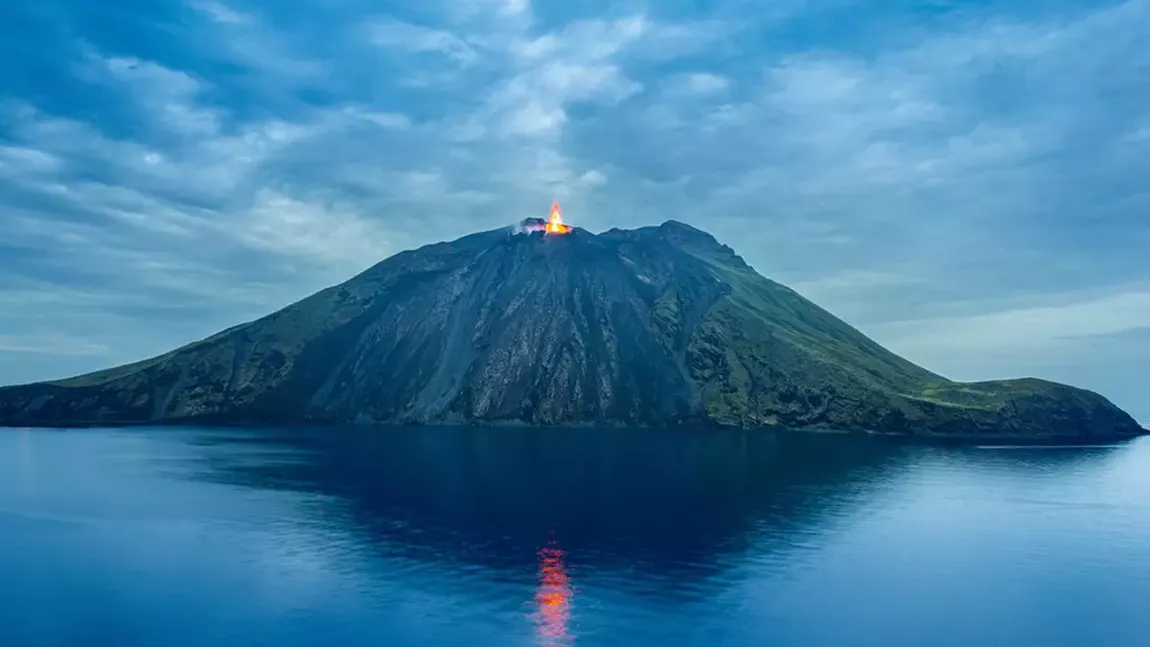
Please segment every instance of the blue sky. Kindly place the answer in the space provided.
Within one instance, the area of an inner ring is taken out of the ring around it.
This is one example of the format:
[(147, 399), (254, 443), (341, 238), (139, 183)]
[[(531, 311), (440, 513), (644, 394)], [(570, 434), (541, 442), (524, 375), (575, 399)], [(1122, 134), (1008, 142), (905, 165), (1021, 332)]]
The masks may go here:
[(0, 7), (0, 384), (54, 378), (150, 356), (273, 310), (407, 248), (542, 215), (559, 198), (569, 221), (594, 231), (679, 219), (710, 231), (767, 276), (786, 283), (913, 361), (960, 380), (1034, 375), (1092, 388), (1150, 424), (1150, 64), (1150, 0), (1096, 1), (681, 0), (641, 3), (588, 0), (426, 0), (416, 3), (355, 0), (109, 0), (98, 2), (41, 0)]

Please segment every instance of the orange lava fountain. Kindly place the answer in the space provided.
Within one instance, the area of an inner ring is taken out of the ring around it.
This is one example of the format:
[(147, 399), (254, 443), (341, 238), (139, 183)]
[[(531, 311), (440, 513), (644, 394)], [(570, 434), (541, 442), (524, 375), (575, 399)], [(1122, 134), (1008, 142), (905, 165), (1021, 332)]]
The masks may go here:
[(564, 224), (560, 207), (558, 202), (553, 202), (546, 226), (545, 227), (545, 233), (553, 235), (561, 235), (569, 233), (573, 227)]

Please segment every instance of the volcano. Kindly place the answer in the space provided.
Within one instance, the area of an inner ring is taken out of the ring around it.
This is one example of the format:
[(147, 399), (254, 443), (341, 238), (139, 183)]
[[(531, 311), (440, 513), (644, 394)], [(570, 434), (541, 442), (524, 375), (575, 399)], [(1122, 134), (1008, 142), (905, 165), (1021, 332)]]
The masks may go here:
[(953, 382), (899, 357), (787, 287), (761, 276), (731, 249), (704, 232), (679, 222), (597, 234), (567, 226), (563, 236), (550, 235), (535, 221), (398, 253), (343, 283), (321, 291), (272, 314), (148, 360), (74, 378), (0, 389), (0, 424), (67, 426), (156, 423), (237, 424), (500, 424), (631, 426), (723, 426), (961, 436), (1114, 438), (1144, 433), (1132, 418), (1096, 393), (1036, 379), (965, 383)]

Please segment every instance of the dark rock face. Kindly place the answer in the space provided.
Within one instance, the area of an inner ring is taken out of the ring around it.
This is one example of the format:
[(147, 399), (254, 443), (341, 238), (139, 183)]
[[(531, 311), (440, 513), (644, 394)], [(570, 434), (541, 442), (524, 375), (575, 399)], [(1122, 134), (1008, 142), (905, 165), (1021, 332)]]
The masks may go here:
[(1143, 432), (1131, 418), (1097, 394), (1037, 380), (965, 384), (948, 381), (898, 357), (787, 288), (759, 276), (739, 256), (706, 233), (671, 221), (660, 226), (595, 235), (577, 229), (564, 237), (522, 232), (522, 228), (485, 232), (395, 255), (356, 277), (263, 318), (147, 361), (71, 379), (0, 389), (0, 424), (63, 425), (159, 422), (245, 423), (362, 422), (419, 424), (492, 423), (634, 425), (714, 424), (925, 434), (1043, 436), (1127, 436)]

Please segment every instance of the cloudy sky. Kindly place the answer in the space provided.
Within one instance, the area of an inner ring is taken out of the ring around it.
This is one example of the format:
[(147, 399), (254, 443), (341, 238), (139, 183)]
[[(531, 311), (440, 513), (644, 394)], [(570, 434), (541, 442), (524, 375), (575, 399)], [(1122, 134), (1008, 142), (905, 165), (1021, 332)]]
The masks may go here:
[(285, 305), (404, 249), (545, 214), (552, 198), (561, 200), (569, 222), (596, 231), (679, 219), (714, 233), (765, 275), (790, 285), (902, 355), (956, 379), (1038, 376), (1096, 389), (1150, 425), (1150, 0), (761, 0), (615, 2), (598, 0), (102, 0), (39, 0), (0, 6), (0, 384), (54, 378), (150, 356)]

